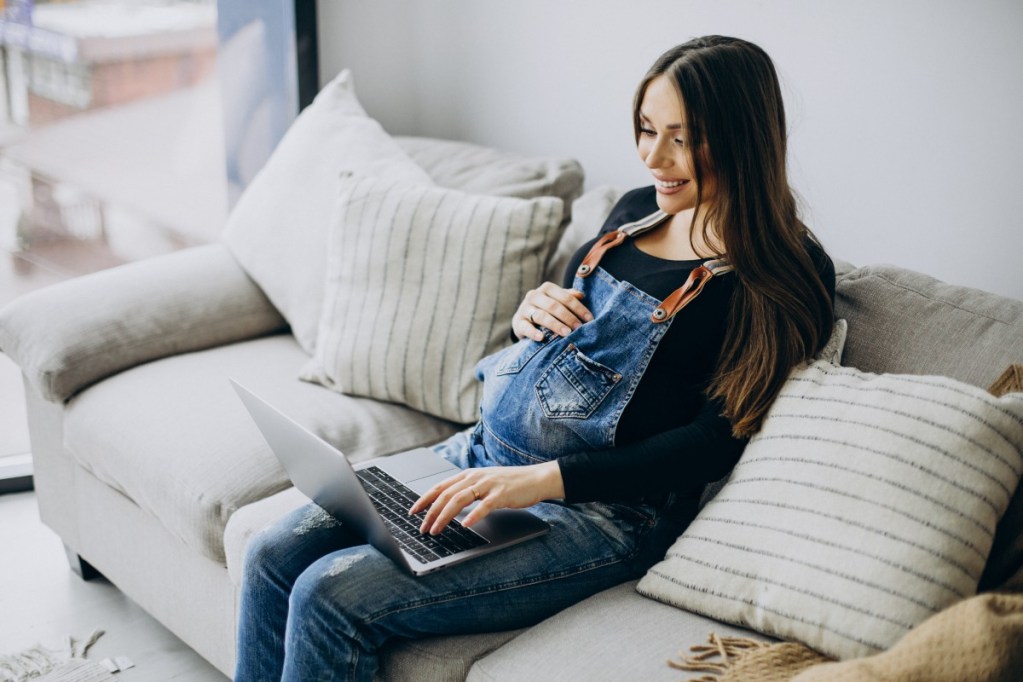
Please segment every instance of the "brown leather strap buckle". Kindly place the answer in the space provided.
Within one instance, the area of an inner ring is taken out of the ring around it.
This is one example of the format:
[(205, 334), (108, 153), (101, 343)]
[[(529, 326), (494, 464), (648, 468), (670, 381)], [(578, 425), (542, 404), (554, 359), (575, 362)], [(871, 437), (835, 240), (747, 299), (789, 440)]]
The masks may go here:
[(606, 251), (617, 246), (623, 242), (627, 236), (625, 232), (619, 230), (605, 234), (595, 243), (581, 263), (577, 270), (577, 275), (584, 278), (590, 275), (598, 265), (603, 256)]
[(670, 319), (679, 311), (691, 302), (702, 290), (705, 285), (715, 274), (703, 264), (693, 269), (683, 286), (671, 293), (651, 314), (651, 321), (655, 323), (661, 323)]

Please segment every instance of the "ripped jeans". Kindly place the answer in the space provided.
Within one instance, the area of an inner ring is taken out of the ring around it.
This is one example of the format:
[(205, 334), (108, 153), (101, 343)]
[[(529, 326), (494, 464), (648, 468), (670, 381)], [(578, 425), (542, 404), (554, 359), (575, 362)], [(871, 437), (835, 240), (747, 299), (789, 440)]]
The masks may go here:
[[(552, 530), (545, 536), (423, 576), (412, 577), (314, 504), (298, 509), (253, 536), (246, 551), (240, 606), (236, 682), (373, 680), (381, 647), (395, 639), (516, 629), (530, 626), (595, 593), (642, 575), (667, 549), (696, 511), (682, 513), (672, 499), (662, 509), (648, 505), (539, 503), (530, 509), (551, 524)], [(460, 467), (487, 465), (472, 459), (471, 435), (464, 432), (434, 448)]]

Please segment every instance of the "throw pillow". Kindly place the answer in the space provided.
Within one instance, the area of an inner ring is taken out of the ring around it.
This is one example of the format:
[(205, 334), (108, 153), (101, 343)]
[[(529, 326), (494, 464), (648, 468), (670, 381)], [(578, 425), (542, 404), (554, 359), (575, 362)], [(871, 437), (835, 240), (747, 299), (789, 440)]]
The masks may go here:
[(355, 170), (376, 176), (430, 185), (431, 179), (363, 109), (356, 96), (351, 72), (344, 70), (318, 93), (313, 102), (301, 113), (278, 144), (271, 157), (242, 194), (227, 221), (223, 237), (233, 255), (290, 324), (296, 340), (308, 352), (313, 353), (321, 309), (326, 266), (325, 254), (330, 220), (337, 193), (337, 178), (342, 170)]
[(841, 660), (883, 651), (923, 620), (975, 592), (999, 521), (1009, 503), (1023, 468), (1023, 393), (996, 398), (980, 388), (940, 376), (873, 374), (820, 359), (795, 369), (721, 492), (706, 506), (660, 562), (638, 583), (639, 592), (661, 601), (782, 638), (793, 639)]
[(563, 201), (552, 197), (526, 199), (474, 195), (452, 190), (349, 174), (343, 176), (330, 238), (326, 298), (314, 357), (303, 369), (300, 377), (352, 395), (399, 403), (454, 422), (467, 423), (476, 421), (481, 389), (472, 372), (477, 361), (508, 343), (510, 319), (528, 289), (539, 284), (548, 254), (560, 238)]

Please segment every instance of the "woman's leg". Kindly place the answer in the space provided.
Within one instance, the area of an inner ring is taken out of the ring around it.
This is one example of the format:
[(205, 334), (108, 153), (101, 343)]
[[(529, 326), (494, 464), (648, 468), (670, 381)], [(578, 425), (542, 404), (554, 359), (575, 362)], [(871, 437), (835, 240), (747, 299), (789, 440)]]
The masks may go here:
[(297, 580), (292, 591), (285, 647), (286, 655), (283, 679), (289, 682), (371, 680), (378, 667), (378, 651), (389, 639), (503, 630), (529, 626), (601, 590), (639, 576), (663, 554), (680, 530), (680, 523), (655, 516), (644, 517), (631, 509), (610, 505), (583, 505), (572, 507), (549, 502), (533, 508), (552, 524), (552, 531), (543, 537), (421, 577), (412, 577), (374, 549), (365, 545), (344, 549), (316, 560)]
[(318, 506), (309, 504), (276, 521), (253, 536), (247, 545), (243, 569), (238, 637), (238, 653), (235, 682), (278, 682), (281, 678), (284, 659), (284, 640), (289, 611), (289, 599), (295, 582), (308, 566), (326, 554), (363, 542)]

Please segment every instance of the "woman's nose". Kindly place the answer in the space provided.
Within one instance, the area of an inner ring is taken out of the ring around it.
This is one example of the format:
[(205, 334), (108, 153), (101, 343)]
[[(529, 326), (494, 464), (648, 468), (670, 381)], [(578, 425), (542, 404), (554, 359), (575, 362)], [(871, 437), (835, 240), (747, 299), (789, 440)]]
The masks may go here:
[(661, 141), (655, 141), (649, 148), (645, 157), (644, 161), (648, 168), (662, 168), (670, 165), (672, 160), (669, 154), (667, 154)]

